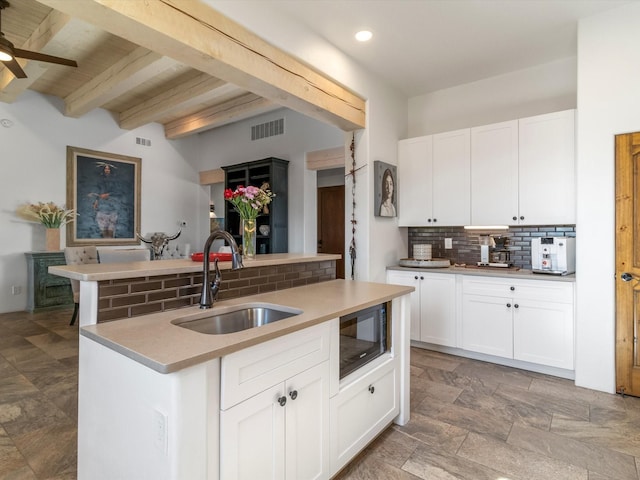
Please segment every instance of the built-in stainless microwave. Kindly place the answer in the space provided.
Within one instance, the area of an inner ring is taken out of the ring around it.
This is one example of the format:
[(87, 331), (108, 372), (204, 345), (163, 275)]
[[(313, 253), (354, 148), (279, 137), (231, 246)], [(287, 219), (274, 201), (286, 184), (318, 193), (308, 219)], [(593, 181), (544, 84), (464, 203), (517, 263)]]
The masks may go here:
[(390, 304), (383, 303), (378, 305), (340, 317), (340, 378), (344, 377), (389, 350), (390, 344), (390, 338), (389, 329), (391, 324), (390, 317)]

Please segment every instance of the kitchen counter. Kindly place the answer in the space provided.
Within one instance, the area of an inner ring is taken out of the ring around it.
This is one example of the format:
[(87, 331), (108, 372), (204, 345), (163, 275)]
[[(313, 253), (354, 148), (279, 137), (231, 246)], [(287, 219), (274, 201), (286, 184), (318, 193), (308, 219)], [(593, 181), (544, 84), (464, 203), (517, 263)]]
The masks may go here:
[[(197, 306), (82, 327), (80, 331), (81, 335), (89, 338), (160, 373), (170, 373), (261, 343), (370, 306), (385, 302), (413, 291), (414, 287), (340, 280), (333, 280), (316, 284), (218, 302), (210, 310), (201, 310)], [(171, 323), (175, 319), (193, 320), (210, 316), (221, 310), (248, 303), (265, 303), (281, 305), (302, 310), (302, 314), (262, 326), (231, 334), (213, 335), (198, 333)]]
[[(203, 262), (195, 262), (189, 259), (172, 259), (170, 260), (143, 261), (116, 263), (77, 265), (62, 265), (49, 267), (49, 273), (55, 275), (81, 281), (98, 281), (113, 280), (143, 276), (156, 276), (185, 273), (200, 272), (203, 268)], [(251, 261), (245, 260), (244, 264), (245, 268), (323, 261), (340, 259), (342, 255), (332, 254), (314, 254), (284, 253), (282, 254), (274, 254), (256, 255), (256, 259)], [(224, 270), (231, 270), (231, 261), (226, 262), (219, 262), (219, 269)], [(210, 264), (210, 269), (214, 268), (213, 260)]]
[(424, 268), (412, 267), (388, 266), (386, 270), (409, 271), (418, 271), (427, 273), (459, 274), (492, 277), (520, 278), (525, 279), (567, 282), (575, 282), (575, 274), (565, 275), (566, 276), (533, 273), (531, 270), (524, 269), (489, 267), (465, 266), (453, 266), (445, 268)]

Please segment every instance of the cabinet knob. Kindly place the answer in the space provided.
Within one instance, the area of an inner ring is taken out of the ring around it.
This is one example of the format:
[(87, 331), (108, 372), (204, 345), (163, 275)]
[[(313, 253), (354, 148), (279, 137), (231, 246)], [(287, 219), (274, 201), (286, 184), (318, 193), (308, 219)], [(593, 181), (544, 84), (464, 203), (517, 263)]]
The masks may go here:
[(511, 308), (511, 304), (509, 303), (508, 303), (505, 305), (509, 308)]
[(438, 221), (437, 220), (435, 217), (433, 220), (434, 223)]
[(278, 402), (280, 406), (284, 407), (286, 404), (287, 400), (286, 396), (282, 396), (278, 398)]
[(424, 277), (422, 276), (420, 276), (420, 280), (424, 280)]
[(517, 216), (513, 216), (512, 219), (512, 220), (517, 221)]
[(514, 308), (517, 308), (515, 309), (519, 308), (519, 305), (518, 304), (514, 304)]
[(371, 385), (368, 387), (368, 391), (372, 394), (374, 393), (375, 389), (373, 385)]
[(432, 219), (430, 218), (428, 218), (427, 221), (429, 223), (431, 223)]
[(520, 220), (524, 220), (526, 218), (524, 216), (520, 216)]
[(413, 278), (416, 280), (420, 279), (419, 278), (417, 275)]
[(515, 291), (515, 287), (513, 286), (511, 286), (510, 289), (511, 291)]
[(296, 400), (298, 394), (297, 390), (293, 390), (293, 391), (289, 393), (289, 397), (290, 396), (292, 400)]

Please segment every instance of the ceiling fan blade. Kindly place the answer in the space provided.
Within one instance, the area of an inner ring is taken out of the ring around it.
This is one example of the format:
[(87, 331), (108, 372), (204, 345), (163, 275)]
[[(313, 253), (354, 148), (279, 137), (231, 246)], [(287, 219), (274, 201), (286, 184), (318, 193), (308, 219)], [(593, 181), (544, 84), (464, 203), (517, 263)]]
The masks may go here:
[(27, 78), (26, 74), (15, 58), (13, 60), (7, 61), (2, 62), (13, 74), (16, 78)]
[(63, 58), (40, 53), (31, 51), (14, 48), (15, 56), (26, 59), (31, 60), (42, 61), (50, 63), (65, 65), (74, 67), (78, 66), (76, 61)]

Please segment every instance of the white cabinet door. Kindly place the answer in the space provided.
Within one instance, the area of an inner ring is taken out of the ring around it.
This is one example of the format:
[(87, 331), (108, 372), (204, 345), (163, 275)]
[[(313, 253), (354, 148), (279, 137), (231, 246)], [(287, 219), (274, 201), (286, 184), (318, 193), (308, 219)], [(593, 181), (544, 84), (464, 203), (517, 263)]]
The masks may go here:
[(470, 189), (470, 128), (433, 135), (433, 181), (432, 185), (433, 191), (433, 215), (432, 222), (427, 225), (451, 225), (456, 226), (469, 225), (471, 220)]
[(286, 479), (291, 480), (302, 479), (317, 480), (329, 478), (330, 459), (329, 452), (329, 362), (324, 362), (286, 381), (287, 403), (285, 408), (286, 442)]
[(423, 226), (431, 224), (432, 216), (432, 135), (398, 141), (398, 206), (399, 226)]
[(421, 318), (422, 314), (421, 309), (420, 273), (412, 271), (395, 271), (391, 270), (387, 272), (387, 283), (408, 286), (412, 286), (416, 289), (410, 295), (410, 313), (411, 317), (410, 332), (410, 340), (421, 341)]
[(232, 480), (253, 480), (257, 479), (280, 480), (284, 478), (285, 470), (285, 432), (284, 428), (285, 406), (281, 406), (278, 400), (286, 395), (283, 384), (279, 384), (252, 397), (220, 414), (220, 478)]
[(516, 299), (514, 304), (518, 306), (514, 311), (514, 359), (571, 370), (574, 370), (574, 321), (573, 304), (528, 300), (520, 300)]
[(547, 224), (572, 224), (576, 223), (575, 208), (575, 134), (574, 130), (575, 120), (575, 109), (527, 118), (519, 119), (519, 198), (520, 224), (528, 225)]
[(455, 275), (445, 274), (425, 274), (420, 274), (421, 315), (420, 341), (454, 347), (456, 346), (456, 317), (455, 313), (456, 301), (456, 286)]
[(507, 358), (513, 358), (513, 325), (512, 316), (513, 304), (510, 298), (465, 294), (462, 301), (462, 349)]
[(506, 225), (517, 224), (518, 215), (518, 121), (514, 120), (495, 124), (472, 128), (471, 133), (471, 224), (476, 225)]
[(391, 360), (346, 387), (341, 389), (339, 393), (331, 399), (331, 473), (335, 474), (391, 422), (399, 414), (399, 379), (395, 360)]

